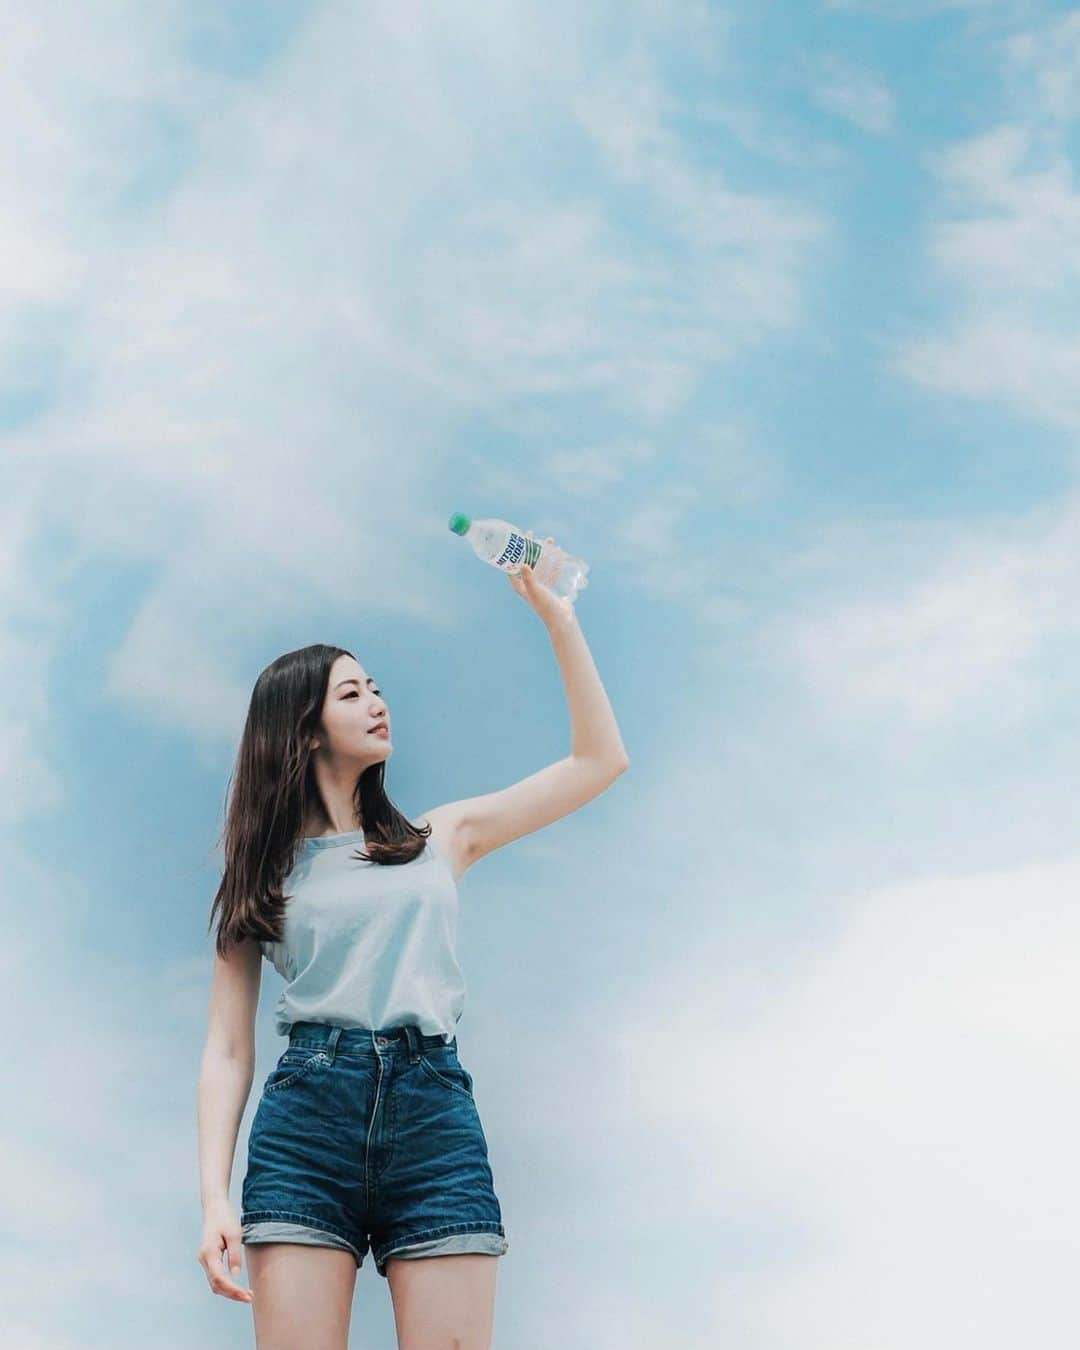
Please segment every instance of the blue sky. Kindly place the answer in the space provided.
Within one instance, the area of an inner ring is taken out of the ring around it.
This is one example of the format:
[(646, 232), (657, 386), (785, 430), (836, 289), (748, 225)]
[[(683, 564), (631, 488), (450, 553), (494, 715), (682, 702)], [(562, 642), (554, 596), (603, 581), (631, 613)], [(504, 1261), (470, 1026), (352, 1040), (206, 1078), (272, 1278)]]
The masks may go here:
[[(1075, 791), (1080, 521), (1080, 8), (1033, 3), (616, 4), (476, 6), (95, 3), (7, 7), (0, 221), (0, 801), (10, 1093), (0, 1136), (9, 1219), (0, 1238), (5, 1343), (23, 1349), (252, 1343), (248, 1309), (210, 1295), (201, 1269), (194, 1094), (203, 1040), (225, 787), (254, 678), (278, 653), (318, 640), (347, 646), (378, 679), (396, 726), (388, 788), (406, 814), (512, 782), (569, 750), (566, 702), (545, 631), (526, 606), (446, 528), (452, 511), (512, 519), (590, 560), (578, 613), (632, 758), (629, 773), (582, 811), (481, 861), (462, 879), (460, 942), (468, 989), (459, 1052), (473, 1073), (511, 1249), (500, 1262), (495, 1346), (603, 1350), (905, 1350), (1075, 1342), (1072, 1155), (1080, 1114), (1069, 1030), (1076, 1021)], [(394, 1345), (389, 1290), (368, 1265), (359, 1277), (353, 1345)], [(271, 1014), (281, 980), (264, 964), (256, 1083), (280, 1052)], [(238, 1203), (254, 1089), (238, 1139), (232, 1194)]]

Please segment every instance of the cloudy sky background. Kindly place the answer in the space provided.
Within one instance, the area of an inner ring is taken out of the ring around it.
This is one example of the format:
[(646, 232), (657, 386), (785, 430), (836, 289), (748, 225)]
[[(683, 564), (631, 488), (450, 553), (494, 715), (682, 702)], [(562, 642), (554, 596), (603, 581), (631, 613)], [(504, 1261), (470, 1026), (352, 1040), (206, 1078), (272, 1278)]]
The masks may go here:
[[(200, 1266), (194, 1091), (203, 1039), (225, 786), (254, 678), (278, 653), (317, 640), (347, 645), (379, 680), (397, 729), (388, 786), (406, 814), (512, 782), (567, 752), (570, 732), (558, 670), (536, 616), (446, 528), (452, 510), (503, 517), (557, 538), (593, 568), (578, 610), (633, 762), (611, 791), (573, 816), (482, 861), (462, 879), (461, 952), (469, 988), (459, 1047), (474, 1076), (511, 1248), (499, 1264), (496, 1350), (890, 1350), (1075, 1345), (1080, 1311), (1064, 1291), (1077, 1263), (1077, 704), (1080, 664), (1080, 9), (1040, 3), (661, 4), (411, 5), (7, 2), (0, 152), (0, 816), (8, 1089), (1, 1127), (0, 1306), (14, 1350), (252, 1344), (249, 1310), (209, 1294)], [(394, 1346), (389, 1290), (368, 1262), (358, 1281), (353, 1346)], [(281, 1049), (270, 1015), (281, 980), (264, 965), (257, 1083)], [(255, 1090), (238, 1141), (232, 1191), (237, 1205)]]

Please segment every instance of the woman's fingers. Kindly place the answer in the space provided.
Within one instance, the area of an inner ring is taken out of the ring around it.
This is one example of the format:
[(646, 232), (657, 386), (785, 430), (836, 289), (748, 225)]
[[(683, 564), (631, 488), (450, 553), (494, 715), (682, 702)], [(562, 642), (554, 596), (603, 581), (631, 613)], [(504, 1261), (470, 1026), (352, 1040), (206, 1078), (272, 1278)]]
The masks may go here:
[[(253, 1302), (254, 1296), (251, 1292), (236, 1283), (226, 1275), (222, 1262), (223, 1250), (219, 1248), (207, 1254), (201, 1251), (198, 1259), (203, 1266), (212, 1292), (238, 1301)], [(226, 1248), (229, 1252), (231, 1267), (233, 1260), (233, 1253), (230, 1248)]]
[(228, 1256), (227, 1268), (233, 1274), (239, 1274), (242, 1268), (242, 1246), (239, 1234), (230, 1233), (225, 1235), (226, 1239)]

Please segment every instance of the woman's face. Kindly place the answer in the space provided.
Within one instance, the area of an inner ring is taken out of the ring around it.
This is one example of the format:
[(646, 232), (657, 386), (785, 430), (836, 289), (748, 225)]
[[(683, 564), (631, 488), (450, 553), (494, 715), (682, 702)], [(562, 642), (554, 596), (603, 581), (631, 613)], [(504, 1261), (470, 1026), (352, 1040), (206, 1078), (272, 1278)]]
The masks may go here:
[[(391, 752), (389, 714), (374, 679), (350, 655), (341, 655), (332, 667), (322, 714), (323, 734), (315, 738), (316, 747), (331, 758), (363, 763), (365, 767), (388, 758)], [(374, 734), (373, 728), (381, 724), (386, 728), (386, 734)]]

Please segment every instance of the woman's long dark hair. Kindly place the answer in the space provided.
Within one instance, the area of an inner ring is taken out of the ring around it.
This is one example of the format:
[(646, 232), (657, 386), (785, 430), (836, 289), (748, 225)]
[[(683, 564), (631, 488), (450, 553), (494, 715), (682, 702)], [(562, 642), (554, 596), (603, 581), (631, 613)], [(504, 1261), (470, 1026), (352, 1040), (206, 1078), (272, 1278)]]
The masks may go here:
[[(260, 941), (281, 941), (286, 900), (281, 888), (297, 857), (310, 806), (321, 801), (311, 768), (311, 737), (320, 733), (321, 715), (332, 666), (339, 656), (353, 654), (335, 645), (314, 644), (280, 656), (260, 674), (254, 686), (230, 784), (224, 831), (225, 870), (210, 912), (210, 926), (218, 914), (216, 953), (226, 957), (231, 945), (247, 937)], [(369, 852), (356, 855), (360, 860), (392, 865), (409, 862), (422, 851), (431, 832), (430, 823), (419, 830), (393, 804), (384, 788), (385, 760), (368, 768), (358, 779), (353, 797)]]

